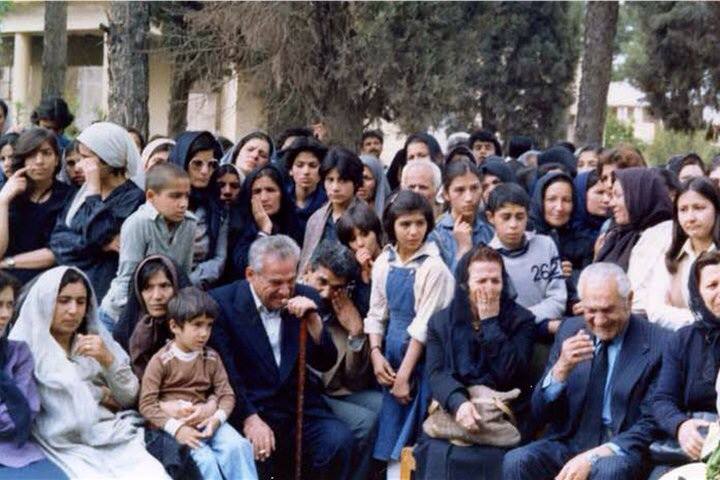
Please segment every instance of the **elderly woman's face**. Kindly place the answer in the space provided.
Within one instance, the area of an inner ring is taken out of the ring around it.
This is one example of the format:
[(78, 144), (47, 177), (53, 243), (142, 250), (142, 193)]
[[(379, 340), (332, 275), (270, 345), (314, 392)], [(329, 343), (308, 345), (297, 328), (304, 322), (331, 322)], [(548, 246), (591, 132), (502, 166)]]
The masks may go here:
[(84, 283), (80, 282), (68, 284), (61, 289), (56, 299), (52, 322), (50, 327), (50, 331), (53, 336), (66, 336), (75, 333), (81, 324), (87, 311), (88, 293)]
[(582, 304), (586, 323), (590, 331), (601, 341), (610, 341), (622, 332), (629, 318), (630, 312), (631, 298), (625, 299), (619, 294), (616, 281), (612, 278), (609, 282), (607, 278), (595, 279), (590, 278), (586, 281), (582, 289)]
[(699, 289), (702, 298), (705, 305), (716, 317), (720, 317), (720, 264), (708, 265), (703, 268), (700, 275)]
[(480, 293), (484, 294), (494, 299), (499, 297), (503, 286), (501, 265), (493, 261), (476, 261), (471, 263), (468, 269), (468, 285), (469, 295), (471, 300), (478, 298)]

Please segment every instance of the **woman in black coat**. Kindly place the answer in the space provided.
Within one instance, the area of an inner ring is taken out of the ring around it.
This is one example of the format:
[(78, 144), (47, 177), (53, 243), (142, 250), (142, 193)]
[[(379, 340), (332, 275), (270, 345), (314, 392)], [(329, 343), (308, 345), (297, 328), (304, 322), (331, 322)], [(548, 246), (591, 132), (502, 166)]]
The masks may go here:
[[(498, 391), (507, 391), (519, 387), (526, 395), (528, 382), (526, 377), (531, 357), (534, 338), (534, 318), (532, 313), (514, 302), (515, 294), (504, 269), (501, 256), (488, 246), (480, 244), (465, 255), (457, 266), (455, 296), (450, 306), (434, 315), (428, 325), (426, 363), (432, 397), (462, 425), (473, 425), (472, 407), (469, 401), (468, 386), (483, 385)], [(418, 464), (417, 479), (445, 478), (450, 479), (500, 479), (502, 460), (506, 450), (498, 447), (473, 445), (466, 447), (453, 445), (448, 440), (434, 439), (423, 434), (414, 451)], [(521, 399), (510, 406), (517, 413), (521, 408)]]

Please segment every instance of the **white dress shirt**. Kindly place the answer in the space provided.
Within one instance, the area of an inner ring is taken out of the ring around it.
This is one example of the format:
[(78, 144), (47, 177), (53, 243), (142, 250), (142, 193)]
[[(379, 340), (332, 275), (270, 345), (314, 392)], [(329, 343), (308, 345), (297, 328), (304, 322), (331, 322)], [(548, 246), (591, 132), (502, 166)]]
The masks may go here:
[(280, 309), (272, 311), (267, 309), (257, 295), (250, 283), (249, 286), (257, 309), (268, 337), (276, 364), (279, 368), (281, 361), (281, 313)]

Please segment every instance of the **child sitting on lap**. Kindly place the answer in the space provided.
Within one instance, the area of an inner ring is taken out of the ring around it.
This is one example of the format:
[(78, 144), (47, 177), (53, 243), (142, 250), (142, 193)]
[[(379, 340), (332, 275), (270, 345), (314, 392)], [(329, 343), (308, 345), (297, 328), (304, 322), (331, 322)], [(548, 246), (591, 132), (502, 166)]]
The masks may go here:
[[(191, 454), (204, 479), (257, 478), (252, 445), (231, 426), (225, 422), (234, 407), (235, 397), (222, 362), (217, 353), (206, 346), (211, 333), (213, 321), (218, 315), (218, 306), (205, 292), (193, 287), (189, 287), (180, 291), (168, 304), (167, 311), (170, 329), (175, 338), (156, 353), (149, 362), (143, 377), (139, 404), (140, 412), (154, 427), (163, 429), (176, 438), (178, 442), (191, 448)], [(195, 413), (195, 407), (206, 402), (211, 395), (216, 398), (218, 407), (214, 413), (205, 419)], [(176, 408), (162, 408), (169, 404)]]

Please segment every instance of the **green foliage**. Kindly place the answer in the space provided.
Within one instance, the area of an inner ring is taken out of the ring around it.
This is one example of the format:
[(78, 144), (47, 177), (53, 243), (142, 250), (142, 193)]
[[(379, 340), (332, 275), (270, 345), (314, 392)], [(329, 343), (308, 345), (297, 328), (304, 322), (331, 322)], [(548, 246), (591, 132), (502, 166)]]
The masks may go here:
[(477, 92), (475, 105), (482, 113), (484, 126), (495, 127), (506, 138), (516, 134), (531, 135), (542, 144), (549, 144), (562, 136), (566, 110), (574, 100), (573, 84), (582, 41), (580, 37), (581, 9), (578, 4), (558, 2), (497, 2), (486, 4), (486, 11), (473, 22), (473, 30), (478, 32), (475, 52), (478, 58), (474, 62), (471, 83)]
[(627, 8), (634, 9), (637, 21), (637, 34), (628, 46), (625, 71), (633, 83), (646, 93), (653, 115), (662, 119), (668, 129), (690, 132), (703, 127), (702, 110), (706, 107), (720, 108), (720, 7), (720, 2), (640, 2), (628, 4)]
[(606, 118), (606, 121), (604, 133), (604, 140), (603, 144), (609, 146), (615, 146), (621, 144), (630, 144), (642, 150), (644, 146), (643, 142), (634, 136), (634, 129), (632, 123), (619, 121), (616, 116), (609, 113)]
[[(234, 65), (243, 78), (259, 86), (271, 132), (321, 119), (330, 127), (332, 139), (349, 145), (356, 141), (362, 128), (380, 118), (397, 123), (407, 132), (441, 126), (451, 120), (456, 125), (471, 129), (478, 113), (482, 113), (484, 126), (495, 127), (506, 137), (519, 132), (530, 134), (541, 140), (556, 140), (566, 108), (573, 100), (572, 84), (578, 57), (581, 4), (554, 2), (521, 3), (403, 2), (210, 2), (194, 4), (180, 14), (159, 14), (160, 22), (182, 16), (182, 28), (173, 29), (167, 52), (176, 66), (181, 66), (195, 78), (212, 85), (222, 78), (219, 66)], [(177, 8), (174, 1), (167, 8)]]
[(689, 132), (682, 132), (674, 131), (658, 128), (652, 143), (643, 150), (644, 157), (651, 163), (655, 165), (664, 165), (673, 155), (682, 154), (693, 152), (698, 154), (707, 164), (718, 152), (718, 147), (714, 146), (705, 139), (705, 132), (701, 131)]
[(639, 26), (639, 10), (626, 1), (619, 5), (619, 13), (617, 31), (615, 39), (614, 51), (615, 57), (613, 65), (612, 81), (622, 81), (633, 77), (631, 67), (640, 64), (646, 64), (647, 58), (643, 43), (643, 33)]

